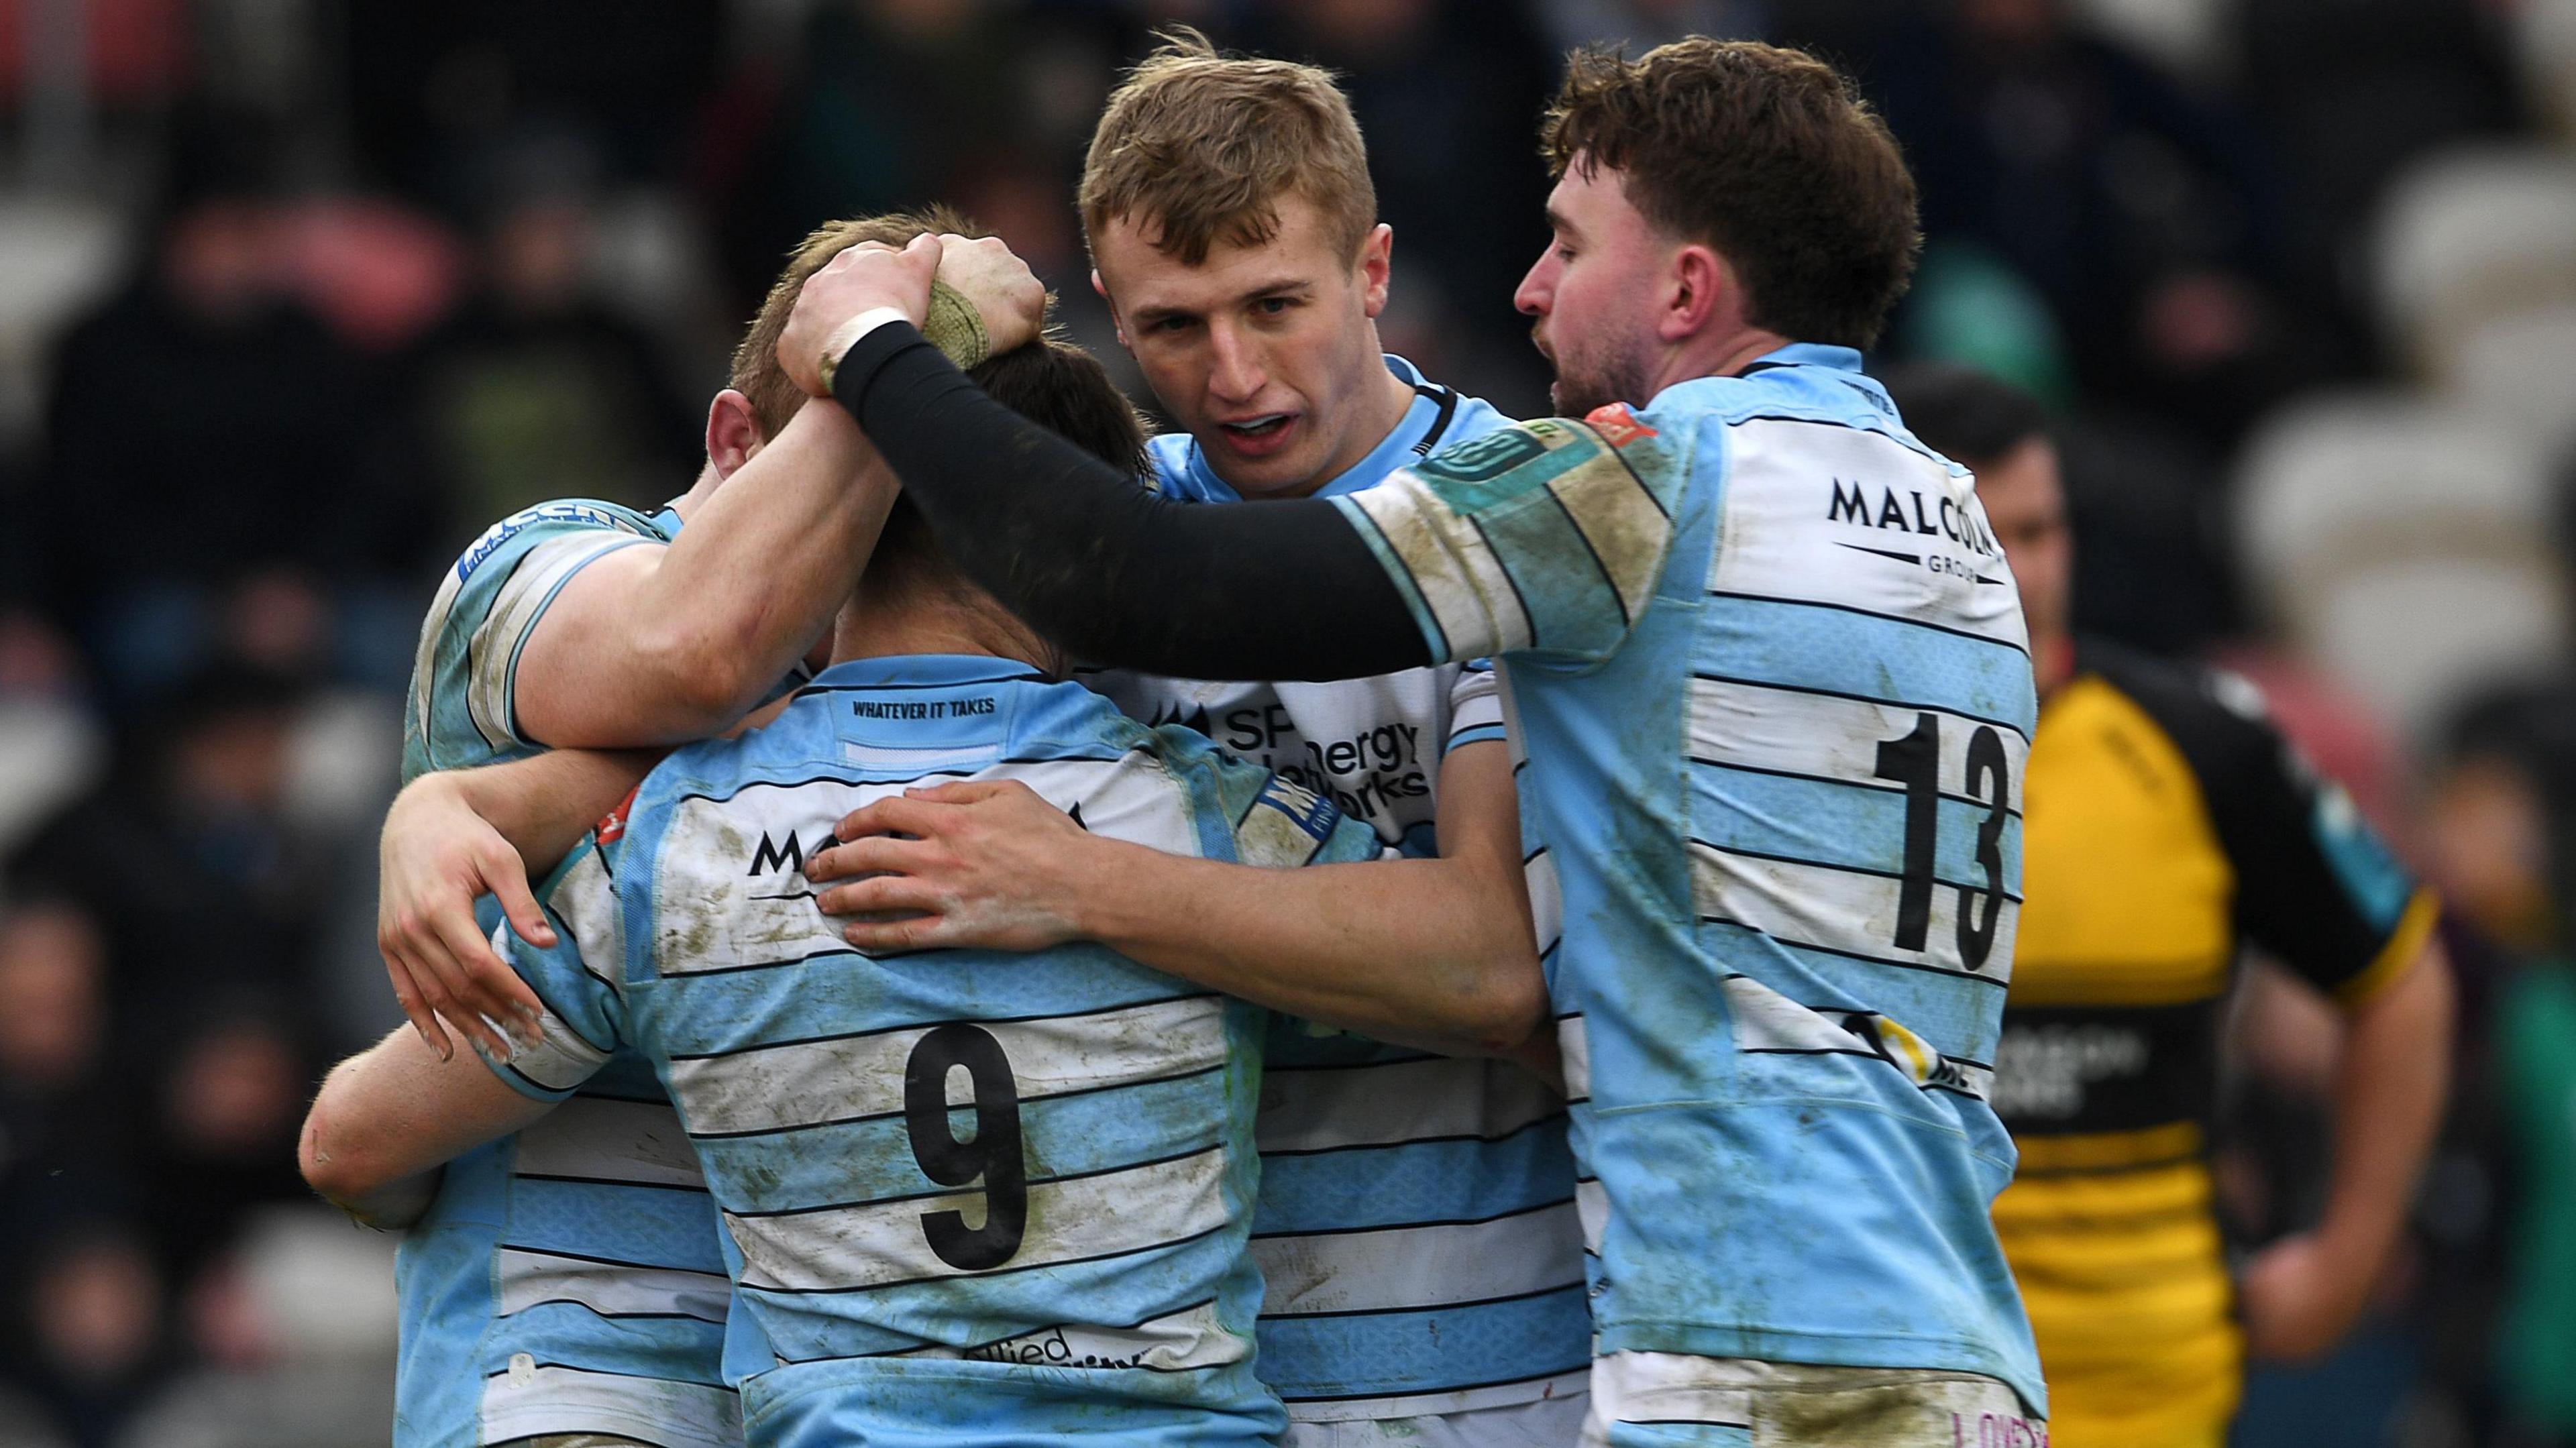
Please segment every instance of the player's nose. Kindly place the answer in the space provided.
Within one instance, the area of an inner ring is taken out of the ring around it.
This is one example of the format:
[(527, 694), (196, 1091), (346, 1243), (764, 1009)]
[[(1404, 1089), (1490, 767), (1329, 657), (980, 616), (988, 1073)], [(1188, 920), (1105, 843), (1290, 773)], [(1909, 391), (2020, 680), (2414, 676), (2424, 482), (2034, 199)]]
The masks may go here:
[(1213, 327), (1210, 336), (1212, 368), (1209, 381), (1210, 392), (1223, 399), (1240, 402), (1250, 400), (1266, 384), (1266, 370), (1261, 364), (1257, 348), (1236, 329), (1224, 326)]
[(1543, 251), (1524, 275), (1514, 294), (1514, 304), (1519, 311), (1527, 315), (1544, 317), (1552, 306), (1557, 267), (1553, 246)]

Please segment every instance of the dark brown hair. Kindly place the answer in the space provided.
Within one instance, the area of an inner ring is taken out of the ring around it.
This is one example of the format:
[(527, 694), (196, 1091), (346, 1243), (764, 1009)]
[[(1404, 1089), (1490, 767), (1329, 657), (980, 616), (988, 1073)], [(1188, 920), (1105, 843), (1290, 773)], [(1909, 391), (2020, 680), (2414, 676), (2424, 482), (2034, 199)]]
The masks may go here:
[(1753, 324), (1798, 341), (1868, 347), (1908, 284), (1920, 242), (1914, 184), (1891, 134), (1843, 74), (1805, 52), (1758, 43), (1693, 37), (1657, 48), (1633, 63), (1617, 52), (1577, 51), (1543, 127), (1543, 151), (1553, 172), (1606, 167), (1621, 173), (1627, 198), (1651, 224), (1671, 236), (1704, 242), (1726, 256), (1746, 288)]
[(1160, 33), (1164, 43), (1131, 71), (1110, 97), (1092, 138), (1077, 198), (1087, 232), (1094, 239), (1121, 217), (1140, 227), (1158, 249), (1196, 267), (1219, 238), (1241, 246), (1261, 245), (1276, 233), (1280, 196), (1299, 194), (1319, 208), (1339, 249), (1353, 255), (1376, 219), (1375, 197), (1359, 127), (1331, 74), (1314, 66), (1273, 59), (1223, 56), (1198, 32), (1182, 25)]
[[(1043, 339), (985, 360), (967, 374), (994, 399), (1126, 473), (1140, 478), (1146, 469), (1146, 430), (1131, 404), (1097, 359), (1078, 347), (1051, 339)], [(866, 568), (867, 587), (891, 594), (936, 590), (956, 591), (966, 586), (911, 500), (898, 496)]]
[(869, 241), (901, 248), (923, 234), (954, 234), (977, 238), (988, 234), (946, 206), (934, 206), (915, 211), (828, 222), (811, 233), (794, 251), (732, 355), (728, 385), (745, 395), (765, 437), (774, 438), (808, 397), (784, 372), (776, 358), (777, 345), (804, 283), (843, 250)]

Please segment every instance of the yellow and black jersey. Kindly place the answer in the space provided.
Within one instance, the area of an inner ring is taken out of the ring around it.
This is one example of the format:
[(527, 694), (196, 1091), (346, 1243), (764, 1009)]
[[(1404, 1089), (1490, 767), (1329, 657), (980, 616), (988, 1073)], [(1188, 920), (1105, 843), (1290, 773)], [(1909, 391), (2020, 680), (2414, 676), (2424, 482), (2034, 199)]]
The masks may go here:
[(1993, 1101), (2020, 1147), (2019, 1176), (1994, 1204), (1997, 1229), (2023, 1291), (2049, 1384), (2053, 1439), (2071, 1448), (2218, 1445), (2237, 1398), (2242, 1355), (2204, 1155), (2215, 1093), (2221, 1012), (2243, 943), (2251, 942), (2348, 1004), (2380, 990), (2414, 958), (2435, 910), (2336, 787), (2319, 779), (2264, 716), (2258, 694), (2244, 680), (2087, 643), (2071, 680), (2044, 703), (2026, 771), (2023, 906)]

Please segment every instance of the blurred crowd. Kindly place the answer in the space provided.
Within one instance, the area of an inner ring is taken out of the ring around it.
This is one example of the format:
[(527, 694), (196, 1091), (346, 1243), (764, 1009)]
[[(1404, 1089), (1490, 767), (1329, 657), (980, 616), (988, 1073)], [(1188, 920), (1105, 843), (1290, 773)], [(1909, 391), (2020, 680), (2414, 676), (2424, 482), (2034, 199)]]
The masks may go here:
[[(1051, 284), (1073, 335), (1122, 368), (1070, 205), (1081, 149), (1114, 73), (1164, 20), (1201, 24), (1223, 44), (1321, 61), (1345, 75), (1398, 246), (1388, 345), (1513, 413), (1544, 412), (1546, 373), (1508, 299), (1545, 237), (1533, 130), (1568, 45), (1710, 33), (1808, 45), (1853, 70), (1903, 141), (1922, 186), (1928, 249), (1884, 355), (1974, 362), (2055, 406), (2079, 530), (2079, 624), (2154, 650), (2224, 657), (2265, 686), (2286, 726), (2443, 889), (2466, 998), (2460, 1099), (2406, 1252), (2363, 1333), (2329, 1362), (2256, 1375), (2240, 1444), (2538, 1445), (2576, 1441), (2576, 975), (2566, 956), (2576, 883), (2576, 685), (2568, 681), (2576, 427), (2576, 4), (2565, 0), (1258, 0), (402, 0), (0, 0), (0, 580), (0, 1447), (381, 1443), (392, 1396), (390, 1250), (312, 1204), (293, 1173), (293, 1129), (318, 1068), (397, 1020), (372, 950), (373, 828), (394, 785), (402, 683), (438, 571), (490, 520), (555, 496), (652, 504), (687, 487), (726, 350), (791, 244), (820, 220), (946, 199), (1001, 233)], [(2257, 971), (2238, 1011), (2222, 1183), (2246, 1244), (2293, 1229), (2316, 1200), (2335, 1017), (2293, 984)]]

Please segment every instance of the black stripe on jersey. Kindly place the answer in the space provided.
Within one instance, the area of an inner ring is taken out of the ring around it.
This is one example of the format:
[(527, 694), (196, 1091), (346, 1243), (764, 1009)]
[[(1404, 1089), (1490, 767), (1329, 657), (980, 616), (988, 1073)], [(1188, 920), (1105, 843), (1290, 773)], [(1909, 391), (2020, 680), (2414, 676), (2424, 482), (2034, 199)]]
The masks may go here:
[(1812, 686), (1731, 676), (1695, 671), (1691, 677), (1708, 682), (1842, 699), (1898, 710), (1941, 713), (2006, 730), (2028, 741), (2029, 735), (2022, 727), (2006, 720), (1976, 714), (1952, 707), (1920, 703)]
[(2009, 981), (1988, 974), (1942, 966), (1929, 962), (1907, 961), (1834, 948), (1773, 934), (1728, 917), (1712, 915), (1699, 915), (1697, 923), (1720, 925), (1742, 930), (1790, 948), (1813, 951), (1868, 964), (1928, 972), (1981, 983), (2000, 990), (2008, 989)]
[[(1890, 784), (1743, 764), (1692, 754), (1687, 756), (1690, 763), (1728, 771), (1801, 781), (1841, 785), (1888, 795), (1902, 795), (1905, 787), (1901, 784)], [(1937, 796), (1945, 801), (1973, 806), (1991, 811), (1995, 801), (1937, 790)], [(2021, 810), (2007, 806), (2006, 813), (2016, 819), (2023, 817)]]
[(1711, 1418), (1680, 1418), (1638, 1419), (1622, 1417), (1613, 1421), (1613, 1426), (1668, 1427), (1715, 1427), (1751, 1431), (1754, 1425), (1750, 1422)]
[[(1775, 422), (1827, 427), (1871, 435), (1931, 460), (1946, 463), (1950, 462), (1916, 440), (1911, 440), (1873, 428), (1859, 427), (1839, 420), (1793, 415), (1764, 414), (1728, 419), (1725, 425), (1734, 426), (1756, 422)], [(1791, 366), (1800, 366), (1809, 364), (1779, 364)]]
[(1319, 1156), (1353, 1152), (1390, 1150), (1423, 1145), (1471, 1142), (1496, 1144), (1566, 1118), (1567, 1113), (1561, 1108), (1525, 1124), (1494, 1135), (1475, 1133), (1459, 1133), (1381, 1142), (1356, 1142), (1338, 1146), (1290, 1149), (1262, 1150), (1258, 1154), (1265, 1160)]
[(1432, 1060), (1451, 1059), (1432, 1053), (1414, 1053), (1402, 1057), (1384, 1058), (1345, 1062), (1305, 1063), (1290, 1065), (1265, 1065), (1265, 1078), (1295, 1073), (1320, 1073), (1370, 1069), (1378, 1067), (1412, 1064)]
[[(728, 1132), (685, 1132), (691, 1141), (734, 1140), (785, 1134), (798, 1131), (863, 1124), (868, 1122), (901, 1118), (907, 1113), (899, 1107), (891, 1110), (781, 1126)], [(1078, 1087), (1073, 1089), (1040, 1093), (1022, 1092), (1017, 1099), (1022, 1102), (1065, 1100), (1107, 1091), (1189, 1080), (1225, 1070), (1233, 1062), (1222, 1060), (1210, 1065), (1175, 1074)]]
[(838, 692), (910, 691), (952, 688), (1025, 680), (1044, 682), (1044, 675), (1032, 667), (998, 674), (965, 679), (934, 682), (892, 682), (865, 684), (811, 685), (796, 690), (791, 697)]
[[(532, 1364), (535, 1369), (557, 1368), (592, 1376), (614, 1377), (646, 1382), (682, 1382), (723, 1391), (730, 1394), (736, 1391), (724, 1382), (655, 1374), (632, 1373), (572, 1363), (541, 1359)], [(698, 1440), (691, 1438), (686, 1444), (674, 1442), (666, 1445), (658, 1441), (655, 1448), (691, 1448)], [(506, 1368), (485, 1375), (486, 1382), (508, 1376), (510, 1369)], [(623, 1435), (635, 1431), (632, 1425), (621, 1422), (617, 1432)]]
[(1533, 1382), (1587, 1370), (1587, 1359), (1559, 1370), (1503, 1379), (1441, 1387), (1409, 1388), (1400, 1391), (1326, 1395), (1281, 1395), (1285, 1402), (1313, 1403), (1378, 1399), (1408, 1399)]
[(1411, 447), (1416, 456), (1428, 456), (1439, 444), (1440, 440), (1452, 423), (1459, 401), (1459, 395), (1454, 388), (1415, 382), (1413, 389), (1420, 395), (1434, 400), (1438, 406), (1434, 417), (1424, 436)]
[(1079, 1257), (1050, 1259), (1000, 1267), (985, 1271), (952, 1271), (897, 1281), (828, 1288), (782, 1288), (743, 1283), (737, 1285), (735, 1291), (787, 1298), (814, 1296), (844, 1296), (917, 1285), (971, 1279), (994, 1278), (1027, 1271), (1088, 1264), (1184, 1246), (1227, 1231), (1231, 1224), (1221, 1223), (1202, 1231), (1126, 1249)]
[(576, 1252), (554, 1247), (538, 1247), (506, 1241), (495, 1243), (495, 1250), (516, 1252), (530, 1255), (616, 1268), (660, 1272), (683, 1272), (707, 1277), (716, 1282), (728, 1281), (724, 1268), (708, 1269), (616, 1258)]
[(708, 1190), (704, 1185), (671, 1182), (513, 1171), (513, 1180), (521, 1182), (542, 1182), (575, 1185), (586, 1185), (678, 1191), (706, 1195)]
[(1481, 544), (1493, 562), (1495, 569), (1503, 575), (1530, 630), (1532, 648), (1539, 647), (1539, 618), (1531, 609), (1511, 569), (1504, 561), (1505, 555), (1495, 547), (1493, 540), (1480, 518), (1471, 512), (1460, 514), (1476, 532)]
[(1421, 598), (1423, 605), (1418, 616), (1428, 618), (1439, 637), (1438, 658), (1447, 659), (1455, 650), (1443, 624), (1412, 573), (1411, 566), (1364, 507), (1343, 510), (1345, 517), (1355, 520), (1354, 529), (1364, 525), (1377, 542), (1371, 550), (1372, 560), (1381, 564), (1390, 559), (1403, 570), (1416, 598)]
[[(748, 1220), (772, 1220), (827, 1212), (893, 1205), (955, 1196), (961, 1188), (943, 1187), (932, 1190), (769, 1211), (724, 1210), (727, 1216)], [(1217, 1141), (1174, 1154), (1083, 1171), (1027, 1179), (1030, 1187), (1096, 1178), (1178, 1162), (1227, 1150), (1224, 1141)]]
[[(495, 1310), (495, 1319), (505, 1319), (538, 1307), (551, 1306), (576, 1308), (594, 1318), (606, 1321), (691, 1321), (722, 1325), (726, 1319), (722, 1316), (706, 1317), (696, 1313), (681, 1311), (659, 1312), (627, 1311), (605, 1311), (579, 1299), (567, 1296), (550, 1296), (531, 1300), (508, 1311)], [(729, 1282), (725, 1290), (730, 1293)]]
[(1427, 1227), (1468, 1226), (1488, 1224), (1566, 1207), (1575, 1201), (1573, 1195), (1567, 1197), (1499, 1213), (1487, 1217), (1445, 1219), (1342, 1228), (1325, 1228), (1290, 1231), (1253, 1232), (1249, 1240), (1299, 1239), (1366, 1234)]
[[(1578, 1275), (1568, 1281), (1525, 1291), (1482, 1299), (1424, 1305), (1296, 1312), (1264, 1312), (1259, 1315), (1261, 1321), (1289, 1321), (1386, 1316), (1409, 1313), (1448, 1311), (1507, 1304), (1585, 1288), (1585, 1277)], [(1441, 1391), (1436, 1389), (1406, 1390), (1400, 1395), (1377, 1393), (1348, 1395), (1353, 1397), (1414, 1396), (1419, 1392)], [(1545, 1372), (1505, 1381), (1523, 1381), (1573, 1370), (1570, 1366), (1553, 1372)], [(1474, 1386), (1495, 1386), (1500, 1384), (1475, 1384)]]
[[(1771, 862), (1793, 864), (1891, 880), (1903, 880), (1901, 872), (1768, 853), (1721, 845), (1693, 836), (1687, 842), (1718, 853)], [(2019, 906), (2023, 902), (2019, 895), (2009, 891), (1990, 891), (1982, 884), (1964, 884), (1935, 875), (1931, 877), (1935, 885), (1980, 895), (1997, 894)]]
[[(854, 1040), (918, 1030), (927, 1031), (953, 1024), (983, 1026), (1016, 1024), (1052, 1020), (1077, 1020), (1157, 1005), (1222, 998), (1219, 992), (1203, 991), (1170, 996), (1160, 996), (1080, 1011), (1039, 1013), (1010, 1017), (973, 1017), (903, 1023), (875, 1028), (761, 1043), (732, 1050), (703, 1053), (670, 1053), (666, 1059), (675, 1062), (716, 1059), (752, 1054), (771, 1049)], [(694, 971), (691, 975), (712, 973)]]
[[(851, 779), (846, 772), (835, 772), (794, 780), (751, 779), (737, 782), (733, 794), (725, 795), (693, 790), (671, 796), (672, 807), (697, 799), (722, 804), (758, 788), (793, 790), (831, 783), (854, 788), (893, 788), (941, 776), (956, 776), (961, 772), (954, 769), (934, 769), (903, 779)], [(1100, 753), (998, 758), (976, 765), (977, 770), (1006, 767), (1064, 763), (1115, 763), (1140, 750), (1140, 746)], [(962, 747), (955, 752), (961, 755), (974, 751)], [(924, 752), (938, 747), (926, 746)], [(848, 769), (861, 768), (853, 763)]]
[[(1147, 1317), (1126, 1325), (1112, 1325), (1066, 1321), (1037, 1326), (960, 1348), (937, 1343), (923, 1343), (922, 1347), (944, 1348), (963, 1354), (970, 1354), (1023, 1338), (1067, 1329), (1113, 1331), (1133, 1331), (1152, 1321), (1178, 1316), (1213, 1305), (1217, 1299), (1210, 1297), (1175, 1308), (1157, 1311)], [(921, 1347), (888, 1350), (854, 1355), (861, 1358), (885, 1358), (906, 1356), (919, 1352)], [(1134, 1366), (1155, 1371), (1197, 1371), (1201, 1369), (1166, 1369), (1139, 1363)], [(790, 1362), (835, 1360), (830, 1357), (804, 1360), (782, 1359)]]
[[(1614, 577), (1579, 521), (1551, 486), (1543, 489), (1565, 519), (1569, 528), (1585, 546), (1586, 554), (1593, 562), (1606, 588), (1621, 611), (1623, 628), (1632, 628), (1635, 621)], [(1532, 632), (1535, 647), (1536, 619), (1532, 618)], [(1504, 568), (1507, 578), (1511, 570)], [(1497, 553), (1498, 566), (1502, 555)]]
[[(678, 972), (666, 972), (657, 978), (672, 983), (763, 970), (780, 969), (802, 965), (829, 958), (847, 957), (871, 961), (877, 958), (844, 944), (814, 951), (795, 957), (725, 966), (713, 966)], [(675, 1057), (672, 1059), (697, 1059), (693, 1057)]]
[(2027, 647), (2002, 639), (1951, 626), (1886, 613), (1849, 604), (1809, 599), (1790, 598), (1711, 588), (1706, 590), (1707, 596), (1788, 606), (1816, 608), (1852, 614), (1906, 626), (1926, 629), (2006, 649), (2027, 656)]

